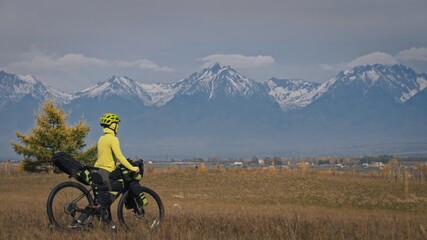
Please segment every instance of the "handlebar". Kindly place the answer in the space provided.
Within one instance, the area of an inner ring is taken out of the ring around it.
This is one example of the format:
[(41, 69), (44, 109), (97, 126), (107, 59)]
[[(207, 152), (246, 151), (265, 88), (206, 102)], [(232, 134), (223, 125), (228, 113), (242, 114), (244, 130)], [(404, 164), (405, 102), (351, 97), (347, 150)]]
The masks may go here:
[(140, 159), (136, 161), (136, 163), (139, 169), (139, 175), (140, 173), (143, 177), (144, 173), (144, 166), (143, 159)]
[(135, 166), (139, 168), (139, 175), (140, 173), (142, 177), (144, 174), (144, 166), (143, 159), (141, 159), (134, 161), (130, 159), (127, 159), (129, 163), (133, 166)]

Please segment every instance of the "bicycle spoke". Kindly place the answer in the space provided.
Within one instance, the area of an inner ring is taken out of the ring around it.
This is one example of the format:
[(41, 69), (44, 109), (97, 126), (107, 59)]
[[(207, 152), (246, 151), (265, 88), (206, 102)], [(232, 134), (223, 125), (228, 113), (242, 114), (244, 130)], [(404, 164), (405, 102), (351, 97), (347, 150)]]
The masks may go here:
[(66, 182), (59, 185), (53, 189), (49, 197), (48, 202), (48, 214), (50, 222), (56, 227), (65, 228), (72, 224), (81, 214), (86, 212), (86, 207), (91, 205), (93, 201), (90, 196), (85, 188), (79, 184), (72, 182)]
[(124, 200), (127, 194), (124, 195), (119, 204), (119, 216), (120, 223), (124, 226), (129, 229), (144, 229), (148, 231), (152, 231), (158, 228), (163, 218), (164, 212), (162, 203), (159, 196), (153, 191), (149, 189), (144, 187), (144, 192), (146, 199), (147, 197), (148, 204), (141, 209), (137, 209), (133, 208), (128, 209), (124, 203)]

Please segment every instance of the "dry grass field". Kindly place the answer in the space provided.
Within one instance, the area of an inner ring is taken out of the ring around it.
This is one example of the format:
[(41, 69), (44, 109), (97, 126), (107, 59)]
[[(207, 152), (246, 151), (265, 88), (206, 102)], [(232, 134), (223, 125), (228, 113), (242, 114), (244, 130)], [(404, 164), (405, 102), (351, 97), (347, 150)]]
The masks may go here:
[(228, 170), (221, 168), (205, 169), (171, 167), (148, 169), (142, 183), (158, 192), (164, 202), (166, 217), (159, 231), (150, 235), (137, 228), (127, 232), (121, 229), (117, 232), (112, 232), (96, 227), (90, 230), (61, 231), (50, 228), (46, 212), (46, 200), (51, 189), (60, 182), (69, 180), (66, 175), (36, 175), (20, 174), (0, 175), (0, 239), (195, 239), (427, 239), (427, 183), (404, 179), (391, 181), (386, 179), (367, 176), (335, 175), (294, 172), (285, 170), (239, 169)]

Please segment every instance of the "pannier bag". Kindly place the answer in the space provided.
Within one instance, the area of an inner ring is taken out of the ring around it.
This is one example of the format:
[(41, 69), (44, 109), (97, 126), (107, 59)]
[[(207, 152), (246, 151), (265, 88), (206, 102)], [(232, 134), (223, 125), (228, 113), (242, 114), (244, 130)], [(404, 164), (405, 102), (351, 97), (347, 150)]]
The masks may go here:
[(127, 199), (125, 201), (125, 205), (126, 209), (134, 209), (136, 206), (135, 200), (136, 202), (136, 200), (134, 196), (131, 196), (130, 193), (127, 197)]
[(59, 153), (55, 153), (52, 159), (52, 163), (62, 171), (80, 182), (86, 185), (90, 185), (91, 183), (90, 171), (83, 166), (80, 162), (76, 160), (70, 155), (66, 153), (62, 152), (57, 152)]
[(130, 190), (126, 200), (125, 201), (125, 207), (128, 209), (135, 209), (135, 207), (142, 207), (147, 205), (148, 203), (147, 199), (145, 195), (141, 186), (135, 181), (131, 183), (130, 184), (129, 186)]

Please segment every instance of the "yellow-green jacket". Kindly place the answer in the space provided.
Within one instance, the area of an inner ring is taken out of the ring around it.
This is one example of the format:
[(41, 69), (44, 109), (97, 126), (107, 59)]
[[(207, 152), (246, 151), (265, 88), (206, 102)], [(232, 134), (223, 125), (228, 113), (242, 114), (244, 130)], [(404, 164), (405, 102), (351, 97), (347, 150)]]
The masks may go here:
[(114, 131), (108, 128), (104, 128), (104, 134), (99, 139), (97, 147), (98, 154), (98, 158), (94, 166), (100, 168), (104, 169), (110, 172), (114, 171), (116, 169), (116, 165), (117, 159), (121, 163), (128, 169), (135, 172), (138, 168), (131, 165), (123, 155), (121, 151), (120, 146), (119, 140), (116, 136)]

